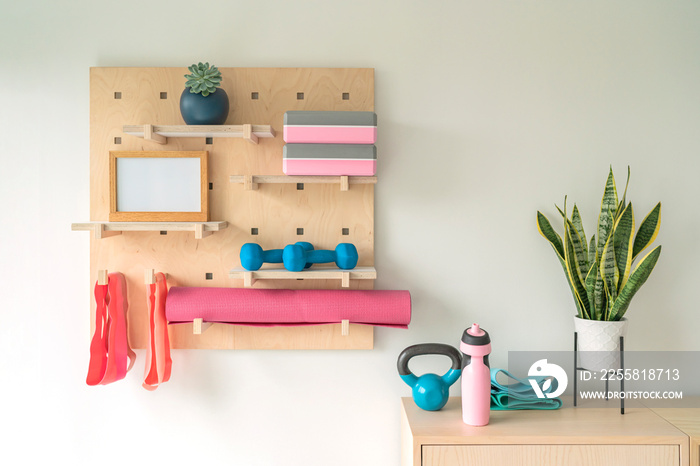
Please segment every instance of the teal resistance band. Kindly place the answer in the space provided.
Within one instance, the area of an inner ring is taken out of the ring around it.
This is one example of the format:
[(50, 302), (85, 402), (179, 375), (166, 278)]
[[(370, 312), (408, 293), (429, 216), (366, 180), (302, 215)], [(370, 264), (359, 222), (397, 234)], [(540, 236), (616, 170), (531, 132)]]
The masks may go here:
[[(527, 409), (544, 410), (551, 410), (560, 408), (563, 404), (560, 398), (539, 398), (528, 381), (530, 380), (536, 380), (541, 389), (547, 377), (532, 377), (521, 379), (514, 376), (504, 369), (491, 368), (491, 410), (523, 410)], [(497, 381), (498, 374), (503, 374), (510, 379), (514, 380), (516, 383), (502, 384)], [(542, 390), (545, 394), (550, 392), (555, 388), (551, 387)]]

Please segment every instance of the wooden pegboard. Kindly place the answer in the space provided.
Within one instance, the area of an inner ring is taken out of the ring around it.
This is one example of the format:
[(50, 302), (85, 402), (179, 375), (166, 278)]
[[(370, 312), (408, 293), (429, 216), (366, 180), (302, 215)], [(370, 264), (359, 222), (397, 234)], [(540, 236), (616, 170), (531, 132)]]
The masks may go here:
[[(214, 138), (210, 145), (202, 138), (168, 138), (164, 145), (123, 133), (123, 125), (184, 125), (179, 109), (179, 97), (183, 90), (187, 68), (92, 68), (90, 74), (90, 221), (107, 221), (109, 214), (109, 151), (176, 150), (207, 150), (209, 154), (209, 203), (211, 221), (228, 221), (229, 227), (200, 240), (187, 232), (129, 232), (103, 239), (91, 239), (90, 257), (91, 283), (95, 284), (98, 268), (121, 272), (126, 276), (129, 295), (129, 337), (133, 348), (145, 348), (147, 341), (146, 295), (143, 270), (153, 268), (168, 275), (168, 285), (211, 287), (243, 287), (243, 280), (229, 279), (229, 269), (240, 267), (239, 254), (241, 244), (257, 241), (264, 249), (278, 248), (297, 241), (310, 241), (317, 249), (331, 249), (341, 242), (353, 242), (359, 251), (359, 266), (374, 266), (374, 184), (352, 184), (348, 191), (340, 191), (337, 184), (305, 184), (303, 191), (294, 184), (261, 184), (257, 190), (245, 190), (243, 184), (229, 182), (230, 175), (282, 175), (282, 125), (284, 112), (291, 110), (341, 110), (374, 111), (374, 69), (272, 68), (220, 68), (223, 78), (222, 87), (228, 94), (231, 108), (226, 124), (271, 125), (278, 135), (274, 138), (261, 138), (257, 145), (242, 139)], [(294, 327), (256, 327), (216, 324), (201, 335), (192, 335), (192, 325), (170, 325), (170, 340), (173, 348), (251, 349), (371, 349), (373, 344), (373, 330), (371, 326), (351, 325), (348, 336), (341, 336), (341, 324)], [(338, 280), (258, 280), (255, 288), (340, 288)], [(350, 289), (373, 289), (373, 280), (351, 280)], [(303, 236), (297, 236), (297, 228), (303, 228)], [(257, 228), (258, 235), (251, 235), (252, 228)], [(90, 312), (94, 317), (94, 301)]]

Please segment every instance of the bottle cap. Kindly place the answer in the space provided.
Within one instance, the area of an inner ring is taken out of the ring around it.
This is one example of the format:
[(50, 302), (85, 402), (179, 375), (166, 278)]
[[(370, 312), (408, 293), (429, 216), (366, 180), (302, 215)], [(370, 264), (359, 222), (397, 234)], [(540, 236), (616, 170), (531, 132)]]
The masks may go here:
[(466, 344), (478, 346), (479, 345), (485, 345), (490, 343), (490, 338), (488, 333), (479, 327), (478, 323), (474, 323), (472, 326), (464, 331), (461, 341)]

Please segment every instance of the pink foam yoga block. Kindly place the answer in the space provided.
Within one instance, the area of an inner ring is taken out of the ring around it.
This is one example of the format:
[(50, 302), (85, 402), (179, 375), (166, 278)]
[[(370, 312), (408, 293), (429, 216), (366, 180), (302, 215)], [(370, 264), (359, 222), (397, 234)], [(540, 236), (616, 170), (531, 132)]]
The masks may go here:
[(336, 323), (346, 320), (356, 323), (403, 328), (407, 328), (411, 318), (411, 299), (409, 291), (391, 290), (298, 290), (186, 287), (171, 287), (168, 293), (166, 304), (166, 318), (171, 323), (191, 322), (197, 318), (201, 318), (206, 322), (219, 322), (261, 326), (284, 325), (302, 325)]
[(376, 172), (376, 160), (350, 160), (338, 159), (334, 160), (330, 159), (321, 160), (317, 159), (283, 159), (283, 172), (287, 175), (298, 175), (355, 176), (374, 176)]
[(375, 144), (377, 135), (377, 127), (341, 126), (284, 126), (283, 131), (283, 138), (286, 143), (327, 143), (350, 144)]

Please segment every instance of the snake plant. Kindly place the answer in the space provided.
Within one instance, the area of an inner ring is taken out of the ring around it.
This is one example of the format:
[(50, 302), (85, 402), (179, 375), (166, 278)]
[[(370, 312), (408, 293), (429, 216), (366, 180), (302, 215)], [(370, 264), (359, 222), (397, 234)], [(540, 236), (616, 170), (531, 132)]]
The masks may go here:
[(204, 64), (200, 62), (187, 67), (191, 74), (183, 76), (188, 79), (184, 87), (189, 87), (191, 93), (200, 93), (205, 97), (215, 92), (220, 85), (222, 79), (221, 74), (217, 67), (213, 66), (210, 67), (208, 62)]
[(563, 211), (556, 206), (563, 219), (564, 229), (564, 239), (555, 231), (549, 221), (541, 212), (537, 211), (537, 224), (539, 232), (548, 240), (555, 252), (564, 270), (573, 294), (579, 317), (584, 319), (610, 321), (620, 320), (628, 309), (631, 300), (650, 275), (660, 255), (661, 246), (657, 246), (644, 256), (633, 269), (633, 264), (640, 255), (656, 238), (659, 230), (661, 203), (657, 204), (642, 221), (635, 236), (635, 220), (631, 202), (626, 202), (627, 186), (629, 182), (630, 171), (628, 166), (627, 184), (622, 199), (618, 198), (613, 171), (611, 166), (604, 191), (596, 232), (587, 243), (580, 212), (575, 204), (570, 218), (567, 217), (566, 196)]

